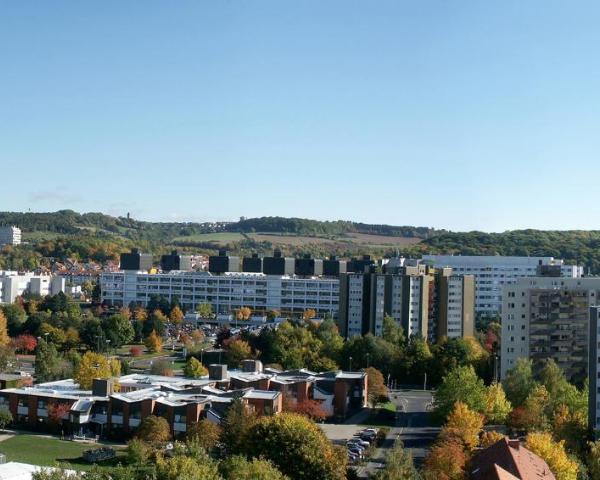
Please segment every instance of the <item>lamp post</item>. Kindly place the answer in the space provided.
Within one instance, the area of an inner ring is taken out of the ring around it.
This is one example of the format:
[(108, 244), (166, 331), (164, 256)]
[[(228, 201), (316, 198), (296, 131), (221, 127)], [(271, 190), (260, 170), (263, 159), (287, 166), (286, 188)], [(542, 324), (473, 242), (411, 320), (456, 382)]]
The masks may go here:
[(349, 371), (352, 371), (352, 359), (353, 359), (351, 355), (349, 358)]
[(368, 351), (366, 354), (366, 365), (368, 369), (369, 367), (369, 360), (370, 354)]

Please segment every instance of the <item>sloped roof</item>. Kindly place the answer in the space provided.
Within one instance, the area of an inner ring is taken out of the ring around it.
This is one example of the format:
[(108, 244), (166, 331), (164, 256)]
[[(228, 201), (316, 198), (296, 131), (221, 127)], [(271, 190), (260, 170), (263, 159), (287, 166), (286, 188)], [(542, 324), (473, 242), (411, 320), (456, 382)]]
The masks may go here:
[(471, 461), (470, 478), (474, 480), (510, 480), (516, 478), (522, 480), (556, 480), (554, 475), (544, 460), (520, 444), (519, 440), (511, 440), (504, 438), (477, 454)]

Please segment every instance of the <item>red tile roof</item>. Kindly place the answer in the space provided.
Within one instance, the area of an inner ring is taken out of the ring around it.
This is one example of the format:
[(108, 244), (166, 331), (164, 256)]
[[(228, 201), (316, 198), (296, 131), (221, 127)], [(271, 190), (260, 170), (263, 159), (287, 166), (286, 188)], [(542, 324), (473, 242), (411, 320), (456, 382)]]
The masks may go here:
[(504, 438), (476, 455), (471, 461), (470, 478), (474, 480), (512, 480), (516, 479), (523, 480), (555, 480), (555, 477), (544, 460), (529, 450), (522, 446), (518, 440), (510, 440)]

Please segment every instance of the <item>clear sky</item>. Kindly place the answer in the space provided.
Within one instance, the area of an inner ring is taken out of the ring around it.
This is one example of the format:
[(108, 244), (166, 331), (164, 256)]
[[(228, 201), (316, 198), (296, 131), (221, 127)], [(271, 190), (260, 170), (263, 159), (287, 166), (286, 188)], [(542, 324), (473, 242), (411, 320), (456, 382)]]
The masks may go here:
[(229, 0), (199, 1), (39, 1), (6, 1), (0, 4), (0, 210), (47, 211), (68, 208), (78, 211), (97, 211), (152, 220), (233, 220), (241, 216), (275, 215), (493, 231), (517, 228), (600, 228), (596, 213), (600, 198), (600, 3), (596, 1), (509, 0), (501, 1)]

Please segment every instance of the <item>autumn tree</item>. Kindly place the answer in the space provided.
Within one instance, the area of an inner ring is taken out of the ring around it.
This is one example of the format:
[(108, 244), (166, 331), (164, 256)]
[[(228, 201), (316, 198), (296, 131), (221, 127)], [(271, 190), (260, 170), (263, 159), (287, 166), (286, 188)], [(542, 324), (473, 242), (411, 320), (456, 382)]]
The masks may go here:
[(494, 382), (487, 388), (485, 414), (488, 423), (501, 424), (505, 423), (512, 408), (511, 404), (507, 399), (501, 383)]
[(505, 438), (505, 435), (501, 433), (494, 430), (486, 431), (482, 434), (481, 439), (480, 446), (485, 449), (493, 445), (504, 438)]
[(552, 435), (547, 432), (536, 432), (528, 434), (526, 441), (526, 447), (544, 459), (555, 476), (557, 480), (577, 480), (578, 467), (577, 463), (569, 458), (564, 447), (564, 441), (557, 442), (553, 440)]
[(588, 420), (586, 416), (579, 411), (571, 412), (567, 406), (563, 404), (556, 409), (552, 420), (552, 431), (556, 439), (564, 440), (567, 451), (574, 453), (581, 457), (583, 456), (585, 446), (581, 440), (586, 437), (588, 428)]
[(148, 351), (152, 353), (156, 353), (162, 351), (162, 339), (157, 335), (156, 331), (153, 330), (144, 342), (145, 345)]
[(479, 435), (483, 428), (483, 415), (469, 409), (467, 405), (461, 402), (456, 402), (453, 410), (449, 415), (446, 423), (440, 433), (440, 440), (443, 442), (457, 442), (462, 444), (467, 450), (472, 451), (479, 443)]
[(586, 461), (591, 480), (600, 480), (600, 440), (593, 442), (588, 442), (588, 453), (586, 459)]
[(226, 458), (221, 463), (220, 469), (225, 480), (287, 480), (290, 478), (282, 474), (270, 461), (254, 458), (249, 460), (243, 456), (235, 455)]
[(219, 441), (221, 434), (221, 427), (218, 425), (213, 423), (206, 419), (201, 419), (201, 420), (189, 426), (187, 430), (186, 437), (189, 440), (194, 440), (207, 452), (213, 449)]
[(180, 325), (183, 321), (184, 317), (184, 315), (181, 309), (178, 305), (175, 305), (171, 311), (169, 315), (169, 318), (172, 323), (176, 325)]
[(186, 363), (183, 371), (185, 376), (191, 378), (199, 378), (204, 376), (208, 374), (208, 370), (203, 366), (201, 362), (194, 357), (190, 357)]
[(385, 402), (389, 399), (388, 390), (385, 384), (385, 380), (382, 373), (374, 367), (365, 368), (365, 372), (367, 373), (368, 393), (369, 400), (372, 405)]
[(302, 318), (304, 319), (302, 320), (311, 320), (317, 316), (317, 314), (315, 310), (313, 309), (308, 309), (304, 310)]
[(105, 356), (94, 352), (88, 351), (83, 356), (74, 373), (74, 378), (82, 390), (88, 390), (92, 388), (93, 379), (98, 378), (102, 378), (104, 379), (111, 378), (112, 374), (111, 368), (109, 363)]
[(245, 320), (245, 321), (250, 319), (252, 312), (252, 310), (248, 307), (241, 307), (235, 311), (235, 314), (236, 320)]
[(301, 415), (290, 413), (283, 413), (276, 416), (263, 416), (252, 426), (248, 432), (244, 448), (248, 455), (269, 460), (284, 474), (295, 480), (315, 479), (330, 480), (342, 480), (346, 478), (346, 471), (347, 455), (345, 449), (334, 447), (319, 427), (309, 419)]
[(249, 344), (244, 340), (236, 339), (227, 343), (226, 359), (228, 366), (233, 368), (238, 367), (241, 361), (253, 357), (251, 348)]
[(546, 389), (543, 385), (535, 385), (525, 401), (524, 407), (528, 414), (529, 423), (526, 427), (527, 430), (546, 430), (550, 428), (550, 418), (551, 412), (549, 395)]
[(170, 441), (171, 435), (169, 424), (165, 418), (152, 415), (148, 415), (141, 423), (136, 432), (136, 438), (150, 444), (158, 444)]
[(424, 462), (424, 478), (427, 480), (463, 480), (465, 467), (468, 459), (461, 444), (455, 441), (447, 441), (434, 444)]
[(146, 309), (140, 306), (139, 306), (134, 309), (133, 313), (133, 317), (136, 321), (143, 322), (148, 318), (148, 313)]
[(486, 388), (483, 382), (477, 375), (471, 365), (458, 367), (453, 370), (445, 377), (435, 393), (435, 410), (438, 417), (443, 419), (446, 418), (453, 409), (456, 402), (461, 402), (467, 405), (471, 410), (481, 413), (485, 411), (486, 403)]
[(37, 339), (33, 336), (29, 334), (23, 334), (16, 337), (13, 342), (15, 350), (22, 353), (30, 353), (36, 350), (37, 344)]
[(287, 410), (293, 412), (306, 416), (314, 421), (321, 421), (326, 419), (328, 415), (322, 406), (321, 402), (317, 400), (311, 399), (307, 399), (300, 402), (289, 402)]
[(61, 425), (68, 414), (70, 412), (71, 406), (69, 403), (63, 402), (54, 402), (48, 404), (48, 418), (50, 422), (56, 425)]
[(2, 309), (0, 309), (0, 345), (5, 346), (9, 344), (10, 340), (10, 338), (8, 334), (7, 319)]

